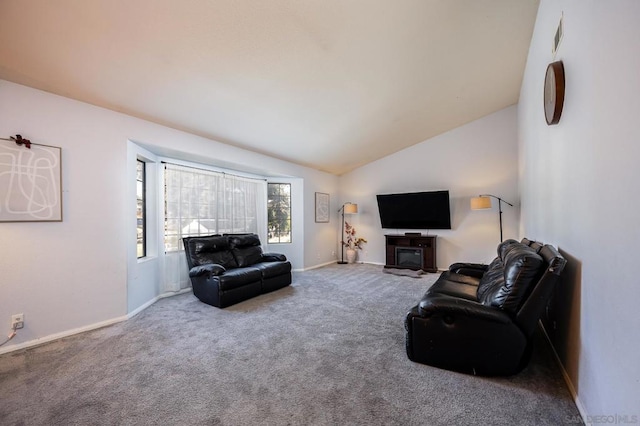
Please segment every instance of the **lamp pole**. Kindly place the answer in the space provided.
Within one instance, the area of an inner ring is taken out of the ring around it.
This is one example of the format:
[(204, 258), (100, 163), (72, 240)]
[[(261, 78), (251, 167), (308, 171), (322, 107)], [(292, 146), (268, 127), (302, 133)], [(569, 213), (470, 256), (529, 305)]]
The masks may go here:
[(344, 216), (344, 209), (346, 204), (347, 203), (343, 204), (340, 210), (342, 213), (342, 224), (340, 241), (341, 245), (341, 260), (336, 263), (340, 264), (344, 264), (348, 263), (344, 260), (344, 246), (343, 242), (344, 236), (344, 225), (345, 221)]
[(500, 237), (501, 243), (503, 240), (503, 233), (502, 216), (503, 212), (502, 210), (501, 203), (503, 202), (513, 207), (513, 204), (510, 203), (501, 198), (494, 195), (488, 194), (482, 194), (484, 195), (480, 195), (480, 197), (492, 197), (498, 200), (499, 204), (499, 213), (500, 233)]

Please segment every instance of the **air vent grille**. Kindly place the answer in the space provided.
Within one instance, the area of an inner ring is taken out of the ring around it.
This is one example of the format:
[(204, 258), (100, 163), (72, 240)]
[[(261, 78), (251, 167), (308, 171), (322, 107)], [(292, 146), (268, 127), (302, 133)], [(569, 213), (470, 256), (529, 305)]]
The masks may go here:
[(552, 52), (555, 59), (555, 57), (556, 53), (560, 44), (562, 40), (564, 31), (563, 30), (563, 16), (561, 16), (554, 38)]

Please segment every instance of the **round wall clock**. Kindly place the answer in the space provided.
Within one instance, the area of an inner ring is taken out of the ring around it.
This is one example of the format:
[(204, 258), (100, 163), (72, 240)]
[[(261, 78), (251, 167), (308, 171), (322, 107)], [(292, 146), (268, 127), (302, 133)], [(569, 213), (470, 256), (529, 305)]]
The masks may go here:
[(546, 71), (544, 90), (544, 108), (546, 121), (548, 125), (556, 124), (559, 122), (562, 112), (564, 100), (565, 84), (565, 80), (564, 69), (562, 61), (558, 61), (549, 64)]

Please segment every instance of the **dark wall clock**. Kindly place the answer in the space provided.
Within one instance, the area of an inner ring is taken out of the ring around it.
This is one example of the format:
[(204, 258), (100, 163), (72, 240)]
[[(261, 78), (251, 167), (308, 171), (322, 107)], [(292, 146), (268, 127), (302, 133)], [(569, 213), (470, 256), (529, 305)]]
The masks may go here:
[(544, 90), (544, 108), (546, 121), (548, 125), (556, 124), (559, 122), (562, 112), (564, 100), (565, 88), (565, 80), (564, 69), (562, 61), (558, 61), (549, 64), (546, 71)]

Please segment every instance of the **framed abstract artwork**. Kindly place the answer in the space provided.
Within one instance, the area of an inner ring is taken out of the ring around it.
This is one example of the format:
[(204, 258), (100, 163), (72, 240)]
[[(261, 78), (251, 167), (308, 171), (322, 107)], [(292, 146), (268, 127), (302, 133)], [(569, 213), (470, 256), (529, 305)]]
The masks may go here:
[(32, 143), (27, 146), (20, 146), (12, 141), (0, 140), (0, 222), (31, 222), (62, 221), (61, 152), (62, 148)]
[(320, 223), (328, 223), (330, 220), (330, 198), (329, 194), (317, 192), (315, 194), (315, 222)]

